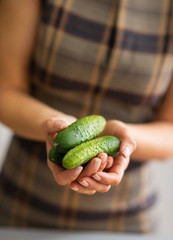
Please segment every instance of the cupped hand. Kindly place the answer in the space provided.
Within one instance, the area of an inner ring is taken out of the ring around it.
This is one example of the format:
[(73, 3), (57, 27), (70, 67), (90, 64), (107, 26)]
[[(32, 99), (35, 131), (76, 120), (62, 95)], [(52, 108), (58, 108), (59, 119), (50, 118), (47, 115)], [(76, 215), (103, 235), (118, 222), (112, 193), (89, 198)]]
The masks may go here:
[[(53, 145), (54, 139), (56, 134), (69, 125), (75, 121), (76, 121), (76, 118), (69, 116), (70, 117), (54, 118), (50, 118), (43, 122), (41, 126), (43, 134), (45, 138), (47, 154), (47, 156), (50, 150)], [(47, 158), (47, 162), (48, 166), (51, 171), (56, 182), (60, 185), (64, 185), (69, 184), (77, 178), (81, 172), (83, 168), (84, 167), (80, 166), (71, 170), (67, 170), (60, 166), (60, 165), (53, 163)]]
[(108, 157), (106, 153), (100, 153), (98, 156), (89, 161), (83, 170), (75, 181), (70, 184), (70, 186), (73, 190), (78, 192), (79, 193), (87, 194), (88, 195), (92, 195), (97, 191), (101, 192), (105, 192), (109, 190), (110, 188), (110, 186), (103, 184), (99, 184), (99, 183), (95, 181), (95, 184), (92, 176), (95, 174), (100, 173), (105, 169), (109, 168), (113, 163), (113, 159), (112, 157)]
[(131, 154), (135, 151), (136, 147), (136, 142), (134, 138), (128, 125), (121, 121), (117, 120), (110, 120), (109, 122), (108, 120), (105, 128), (103, 132), (102, 132), (100, 136), (104, 136), (109, 135), (117, 137), (121, 142), (120, 148), (119, 150), (120, 154), (126, 158), (130, 157)]
[[(105, 168), (106, 165), (110, 165), (110, 162), (107, 163), (107, 156), (106, 158), (104, 154), (97, 156), (99, 157), (92, 160), (91, 160), (89, 164), (84, 168), (81, 166), (79, 166), (73, 169), (67, 170), (61, 166), (57, 164), (53, 163), (47, 158), (47, 162), (48, 166), (51, 171), (56, 182), (60, 185), (69, 185), (76, 180), (81, 178), (83, 176), (89, 177), (96, 173), (98, 170), (101, 171)], [(77, 120), (73, 117), (68, 117), (66, 118), (50, 118), (43, 122), (41, 126), (43, 134), (45, 138), (47, 152), (47, 156), (52, 146), (54, 141), (55, 135), (70, 124)], [(79, 191), (82, 193), (86, 193), (85, 189), (83, 191)]]
[[(121, 143), (118, 155), (113, 159), (112, 157), (108, 156), (104, 153), (101, 155), (105, 154), (106, 161), (106, 165), (102, 169), (98, 169), (96, 173), (92, 174), (91, 177), (86, 176), (84, 171), (79, 175), (78, 180), (79, 181), (74, 181), (71, 185), (72, 189), (78, 192), (81, 192), (87, 194), (94, 194), (96, 191), (101, 192), (105, 192), (109, 191), (110, 187), (113, 186), (118, 185), (121, 181), (123, 177), (125, 171), (128, 166), (130, 160), (130, 156), (132, 153), (136, 148), (136, 144), (135, 140), (130, 131), (130, 130), (126, 124), (120, 121), (114, 120), (110, 120), (112, 121), (107, 121), (106, 127), (105, 128), (101, 135), (102, 136), (107, 135), (111, 135), (116, 137), (120, 139)], [(93, 163), (91, 161), (88, 165)]]

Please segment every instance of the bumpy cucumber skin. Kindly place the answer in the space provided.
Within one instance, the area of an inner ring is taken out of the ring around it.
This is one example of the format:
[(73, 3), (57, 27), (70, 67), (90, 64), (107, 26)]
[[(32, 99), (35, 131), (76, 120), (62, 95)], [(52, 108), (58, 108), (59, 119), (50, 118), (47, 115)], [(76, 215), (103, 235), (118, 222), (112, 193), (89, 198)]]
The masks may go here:
[(70, 125), (66, 128), (59, 132), (56, 136), (54, 140), (54, 145), (58, 150), (60, 152), (64, 152), (64, 153), (80, 144), (95, 138), (96, 137), (101, 134), (101, 133), (104, 129), (106, 122), (105, 118), (99, 115), (92, 115), (85, 117), (78, 120)]
[(48, 156), (50, 161), (54, 163), (62, 165), (62, 160), (65, 154), (63, 153), (59, 153), (57, 149), (53, 146), (50, 150), (49, 152), (49, 156)]
[(120, 145), (120, 141), (118, 138), (111, 136), (102, 136), (104, 137), (97, 138), (81, 144), (70, 150), (64, 157), (62, 161), (62, 163), (63, 167), (67, 169), (71, 169), (81, 165), (87, 162), (98, 155), (100, 153), (104, 152), (108, 154), (110, 156), (114, 156), (115, 154), (119, 149)]

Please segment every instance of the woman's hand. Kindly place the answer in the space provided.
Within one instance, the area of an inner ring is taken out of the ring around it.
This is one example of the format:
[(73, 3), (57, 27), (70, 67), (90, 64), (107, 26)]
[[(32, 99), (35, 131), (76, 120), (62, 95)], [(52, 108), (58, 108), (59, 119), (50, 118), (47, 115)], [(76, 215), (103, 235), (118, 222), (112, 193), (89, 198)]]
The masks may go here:
[[(52, 172), (52, 173), (57, 184), (62, 185), (68, 185), (75, 181), (75, 180), (79, 179), (83, 176), (89, 177), (96, 173), (98, 170), (102, 171), (105, 167), (110, 165), (110, 160), (108, 163), (107, 160), (107, 156), (104, 155), (106, 154), (101, 154), (96, 158), (92, 159), (83, 170), (82, 166), (69, 170), (64, 169), (64, 168), (57, 164), (52, 163), (48, 158), (47, 160), (48, 166)], [(76, 118), (69, 116), (65, 117), (59, 118), (50, 118), (43, 122), (41, 127), (45, 138), (46, 143), (47, 155), (53, 145), (53, 144), (55, 136), (60, 131), (65, 128), (70, 124), (77, 120), (76, 119)], [(85, 193), (85, 188), (84, 191), (80, 191), (81, 193)], [(92, 192), (94, 191), (89, 191)]]
[(111, 135), (117, 137), (121, 142), (120, 151), (119, 149), (120, 154), (126, 158), (129, 157), (136, 148), (136, 142), (132, 133), (128, 125), (121, 121), (117, 120), (110, 120), (109, 122), (108, 120), (105, 128), (101, 135), (102, 136)]
[(97, 191), (102, 192), (106, 192), (110, 189), (110, 185), (106, 184), (100, 184), (93, 180), (92, 176), (97, 174), (98, 172), (101, 173), (104, 169), (108, 169), (113, 163), (113, 159), (112, 157), (108, 157), (106, 153), (100, 153), (99, 155), (88, 162), (84, 169), (80, 174), (76, 180), (70, 184), (70, 186), (73, 190), (83, 194), (92, 195)]
[[(106, 163), (104, 167), (102, 164), (102, 168), (97, 171), (96, 173), (92, 174), (92, 177), (88, 177), (86, 176), (84, 171), (79, 175), (78, 179), (79, 180), (72, 183), (71, 186), (72, 189), (78, 192), (81, 192), (87, 194), (94, 194), (96, 191), (101, 192), (107, 192), (110, 188), (112, 186), (118, 185), (121, 181), (123, 177), (125, 171), (128, 166), (130, 160), (130, 156), (132, 153), (136, 148), (136, 143), (127, 125), (124, 123), (120, 121), (114, 120), (112, 120), (107, 122), (106, 126), (101, 136), (108, 135), (116, 136), (116, 137), (120, 139), (121, 143), (119, 154), (113, 159), (112, 157), (108, 156), (104, 153), (100, 154), (105, 161)], [(92, 164), (91, 161), (87, 165)]]
[[(41, 127), (45, 138), (46, 143), (47, 155), (53, 145), (54, 139), (56, 134), (60, 131), (65, 128), (76, 120), (76, 118), (69, 116), (70, 117), (54, 118), (50, 118), (43, 122)], [(57, 164), (52, 163), (48, 158), (47, 161), (48, 166), (52, 172), (53, 175), (56, 182), (60, 185), (64, 185), (69, 184), (77, 178), (81, 172), (83, 168), (84, 167), (80, 166), (71, 170), (65, 170), (64, 168)]]

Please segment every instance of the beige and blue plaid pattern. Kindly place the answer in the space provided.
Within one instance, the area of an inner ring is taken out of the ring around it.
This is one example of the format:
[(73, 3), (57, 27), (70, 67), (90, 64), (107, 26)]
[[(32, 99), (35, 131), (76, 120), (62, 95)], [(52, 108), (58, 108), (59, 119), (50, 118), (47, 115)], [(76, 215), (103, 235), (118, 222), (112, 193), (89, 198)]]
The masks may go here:
[[(144, 123), (152, 121), (153, 117), (169, 86), (171, 80), (173, 65), (173, 2), (169, 0), (64, 0), (50, 0), (44, 1), (42, 18), (40, 23), (38, 38), (35, 48), (31, 74), (31, 95), (51, 106), (66, 113), (79, 117), (91, 114), (101, 114), (107, 119), (119, 119), (126, 122), (137, 123)], [(157, 213), (157, 193), (150, 169), (150, 164), (131, 161), (120, 186), (112, 187), (108, 193), (96, 193), (93, 197), (76, 193), (67, 187), (59, 186), (55, 183), (46, 163), (46, 153), (44, 144), (19, 138), (15, 136), (10, 147), (0, 178), (0, 225), (7, 226), (34, 227), (81, 230), (95, 230), (133, 232), (139, 232), (144, 233), (152, 231), (156, 228), (158, 218)]]

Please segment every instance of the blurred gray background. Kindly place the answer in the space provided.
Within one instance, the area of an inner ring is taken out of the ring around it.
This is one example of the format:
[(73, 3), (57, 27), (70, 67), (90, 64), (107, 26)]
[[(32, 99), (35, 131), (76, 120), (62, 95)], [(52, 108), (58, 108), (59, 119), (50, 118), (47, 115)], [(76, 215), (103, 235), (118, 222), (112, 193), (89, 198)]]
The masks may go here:
[[(156, 179), (156, 180), (160, 187), (160, 207), (162, 219), (161, 220), (161, 226), (159, 230), (159, 234), (163, 236), (169, 236), (173, 237), (173, 189), (172, 185), (173, 179), (173, 159), (168, 159), (167, 161), (161, 162), (163, 163), (154, 161), (152, 165)], [(0, 170), (2, 167), (3, 163), (12, 135), (12, 134), (11, 130), (6, 127), (2, 124), (0, 122)]]

